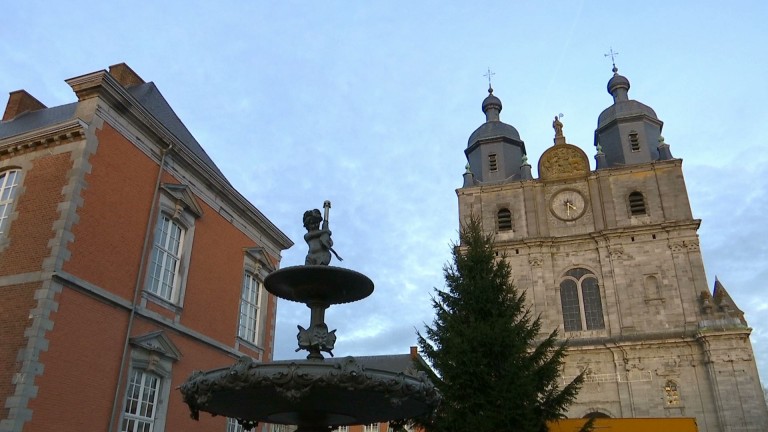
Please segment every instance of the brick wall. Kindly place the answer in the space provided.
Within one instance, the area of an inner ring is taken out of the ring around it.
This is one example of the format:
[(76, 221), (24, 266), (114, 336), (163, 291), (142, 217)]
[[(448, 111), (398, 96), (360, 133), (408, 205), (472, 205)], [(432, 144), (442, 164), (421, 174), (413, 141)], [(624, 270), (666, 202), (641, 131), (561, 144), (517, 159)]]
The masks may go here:
[(15, 210), (18, 216), (10, 225), (8, 236), (11, 242), (0, 253), (0, 276), (38, 271), (40, 271), (44, 259), (50, 255), (49, 241), (54, 237), (53, 222), (59, 218), (58, 206), (62, 199), (62, 191), (68, 180), (67, 175), (72, 165), (70, 153), (50, 154), (43, 153), (31, 162), (32, 168), (24, 172), (18, 202)]
[(70, 246), (71, 258), (62, 266), (65, 271), (124, 298), (132, 299), (156, 180), (158, 165), (144, 154), (109, 125), (105, 123), (102, 129), (95, 132), (100, 144), (96, 152), (90, 159), (92, 170), (85, 177), (86, 186), (82, 192), (83, 205), (78, 211), (79, 220), (72, 229), (74, 240)]
[(40, 353), (40, 361), (44, 366), (44, 373), (35, 380), (39, 390), (36, 398), (30, 400), (29, 407), (34, 413), (31, 421), (25, 425), (24, 431), (42, 431), (53, 430), (72, 431), (81, 430), (104, 431), (111, 411), (128, 315), (127, 311), (104, 303), (95, 298), (65, 287), (58, 298), (59, 310), (50, 314), (55, 325), (46, 335), (49, 341), (48, 350)]
[[(15, 389), (14, 376), (19, 370), (20, 363), (16, 360), (19, 352), (26, 344), (26, 338), (23, 332), (30, 323), (28, 316), (37, 303), (34, 297), (34, 292), (41, 285), (37, 283), (28, 283), (30, 284), (13, 285), (0, 288), (0, 328), (2, 332), (0, 336), (0, 381), (0, 401), (5, 401), (7, 397), (13, 394)], [(0, 405), (0, 419), (8, 418), (8, 410)]]

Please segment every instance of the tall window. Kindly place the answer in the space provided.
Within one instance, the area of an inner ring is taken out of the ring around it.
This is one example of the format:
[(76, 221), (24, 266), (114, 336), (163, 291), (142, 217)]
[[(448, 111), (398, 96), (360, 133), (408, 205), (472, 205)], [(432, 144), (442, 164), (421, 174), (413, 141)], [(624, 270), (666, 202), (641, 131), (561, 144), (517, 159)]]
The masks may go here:
[(161, 378), (153, 374), (137, 369), (132, 369), (130, 379), (128, 384), (126, 400), (123, 419), (121, 428), (121, 432), (152, 432), (156, 417), (156, 411), (158, 396), (160, 389)]
[(247, 341), (256, 344), (258, 343), (259, 330), (259, 313), (262, 291), (261, 283), (254, 274), (246, 271), (244, 275), (240, 308), (240, 319), (238, 336)]
[(638, 191), (634, 191), (628, 195), (628, 200), (630, 211), (631, 216), (641, 215), (646, 215), (647, 213), (644, 197), (642, 193)]
[(505, 208), (503, 208), (498, 211), (497, 215), (498, 229), (499, 231), (510, 230), (512, 229), (512, 214), (510, 210)]
[(153, 248), (148, 290), (149, 291), (170, 302), (178, 302), (178, 287), (179, 271), (184, 230), (179, 224), (166, 215), (161, 215), (157, 224), (155, 235), (155, 243)]
[(560, 285), (560, 292), (564, 326), (565, 331), (573, 331), (605, 329), (599, 286), (596, 277), (589, 270), (582, 268), (577, 268), (567, 271)]
[(7, 234), (8, 221), (11, 211), (14, 197), (18, 187), (19, 170), (8, 170), (0, 173), (0, 236)]
[(379, 432), (379, 423), (372, 423), (363, 426), (363, 432)]
[(333, 432), (349, 432), (349, 426), (340, 426), (333, 430)]

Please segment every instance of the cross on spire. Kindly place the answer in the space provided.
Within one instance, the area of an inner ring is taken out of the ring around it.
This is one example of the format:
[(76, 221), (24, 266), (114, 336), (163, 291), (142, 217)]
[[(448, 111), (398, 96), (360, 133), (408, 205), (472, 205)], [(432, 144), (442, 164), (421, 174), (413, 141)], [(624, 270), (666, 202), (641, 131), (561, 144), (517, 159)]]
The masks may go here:
[(613, 68), (613, 72), (615, 73), (619, 70), (616, 68), (615, 61), (615, 56), (619, 55), (619, 53), (618, 52), (614, 52), (611, 47), (609, 52), (608, 54), (604, 54), (604, 57), (611, 57)]
[(495, 75), (495, 73), (493, 73), (488, 67), (487, 72), (487, 73), (483, 75), (483, 76), (488, 78), (489, 86), (489, 93), (491, 93), (492, 92), (491, 79), (493, 75)]

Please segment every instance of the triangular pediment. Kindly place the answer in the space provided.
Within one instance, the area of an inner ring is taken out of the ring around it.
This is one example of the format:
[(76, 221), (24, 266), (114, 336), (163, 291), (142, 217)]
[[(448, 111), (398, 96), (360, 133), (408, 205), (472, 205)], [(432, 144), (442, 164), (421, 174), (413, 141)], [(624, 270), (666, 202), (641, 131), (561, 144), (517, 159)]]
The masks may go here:
[(248, 255), (270, 273), (276, 269), (275, 265), (274, 265), (265, 251), (263, 247), (254, 247), (250, 248), (246, 248), (245, 250)]
[(198, 203), (196, 199), (190, 190), (189, 186), (180, 184), (165, 183), (161, 185), (161, 190), (165, 192), (175, 200), (177, 204), (182, 204), (185, 209), (195, 215), (195, 217), (199, 217), (203, 214), (201, 206)]
[(162, 330), (160, 330), (140, 336), (131, 338), (130, 342), (133, 346), (144, 349), (175, 360), (179, 360), (182, 355), (178, 348), (175, 345), (166, 335)]

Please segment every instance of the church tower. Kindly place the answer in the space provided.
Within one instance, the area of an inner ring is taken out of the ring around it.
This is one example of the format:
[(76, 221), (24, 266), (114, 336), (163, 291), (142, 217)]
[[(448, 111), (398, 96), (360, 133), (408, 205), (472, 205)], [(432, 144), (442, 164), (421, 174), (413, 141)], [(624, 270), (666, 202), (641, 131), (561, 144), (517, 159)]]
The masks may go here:
[(629, 82), (615, 67), (607, 88), (614, 102), (600, 114), (595, 132), (596, 170), (590, 170), (589, 159), (580, 147), (567, 143), (560, 118), (554, 118), (555, 143), (538, 158), (538, 178), (533, 178), (523, 142), (516, 128), (499, 121), (501, 102), (490, 89), (482, 107), (487, 119), (470, 137), (466, 151), (468, 166), (462, 187), (457, 190), (460, 221), (480, 216), (484, 229), (495, 234), (497, 251), (511, 263), (515, 285), (526, 292), (533, 313), (542, 316), (542, 337), (556, 327), (570, 342), (565, 374), (567, 380), (586, 370), (586, 382), (568, 416), (649, 417), (696, 417), (700, 432), (768, 431), (768, 415), (749, 338), (750, 330), (741, 312), (719, 280), (711, 290), (707, 282), (697, 232), (701, 221), (693, 217), (682, 171), (682, 160), (673, 158), (661, 135), (663, 123), (649, 106), (628, 98)]

